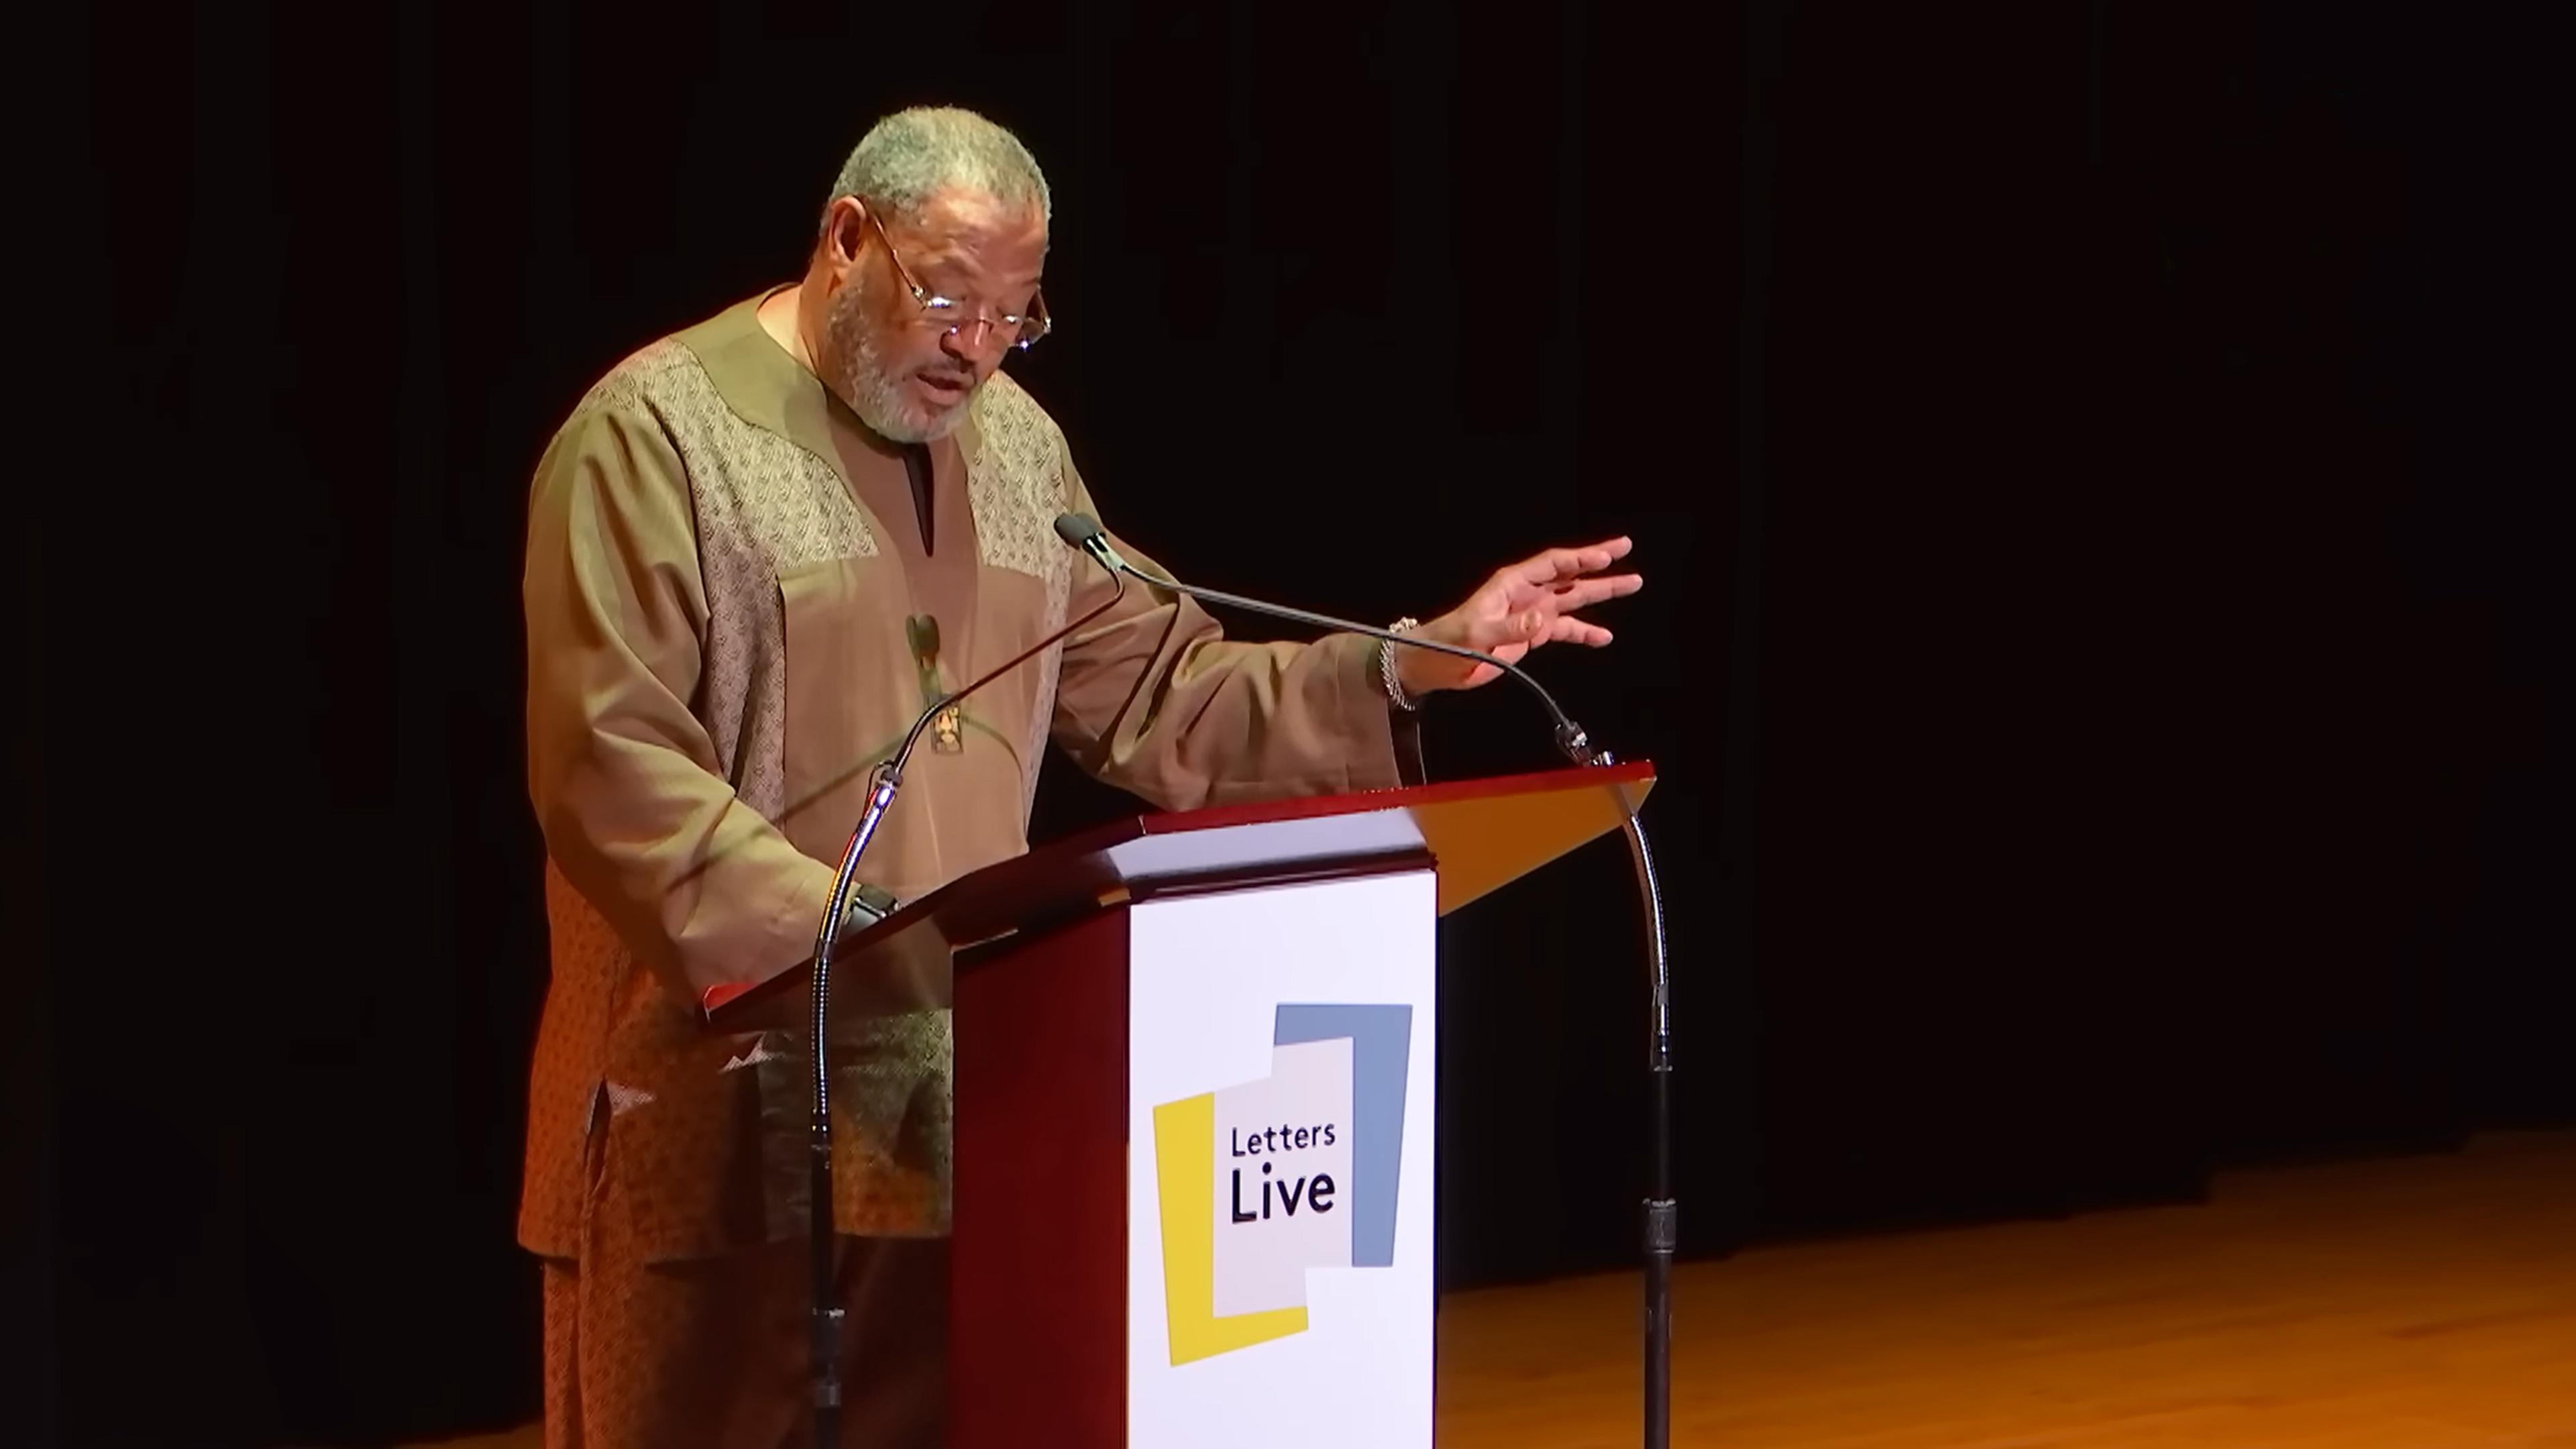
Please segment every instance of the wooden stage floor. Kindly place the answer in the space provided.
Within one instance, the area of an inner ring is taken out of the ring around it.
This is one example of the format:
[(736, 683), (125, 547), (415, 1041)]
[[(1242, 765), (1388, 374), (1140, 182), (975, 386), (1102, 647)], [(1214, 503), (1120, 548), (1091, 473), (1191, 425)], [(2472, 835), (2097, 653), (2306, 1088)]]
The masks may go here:
[[(1675, 1444), (1753, 1449), (2451, 1449), (2455, 1446), (2576, 1446), (2576, 1132), (2486, 1136), (2458, 1154), (2388, 1158), (2222, 1175), (2208, 1204), (2083, 1215), (2079, 1218), (1757, 1248), (1726, 1261), (1686, 1266), (1677, 1277)], [(1625, 1275), (1455, 1294), (1442, 1304), (1439, 1437), (1443, 1449), (1606, 1449), (1638, 1443), (1635, 1277)], [(534, 1429), (454, 1445), (457, 1449), (535, 1449)]]

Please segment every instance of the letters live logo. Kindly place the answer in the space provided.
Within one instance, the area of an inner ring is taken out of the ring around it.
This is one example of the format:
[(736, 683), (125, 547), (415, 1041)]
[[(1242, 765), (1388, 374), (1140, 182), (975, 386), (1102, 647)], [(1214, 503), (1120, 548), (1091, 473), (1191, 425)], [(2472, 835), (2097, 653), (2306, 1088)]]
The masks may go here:
[(1412, 1010), (1408, 1005), (1279, 1005), (1269, 1077), (1156, 1106), (1153, 1115), (1170, 1361), (1178, 1366), (1306, 1330), (1306, 1274), (1310, 1269), (1387, 1267), (1393, 1262)]

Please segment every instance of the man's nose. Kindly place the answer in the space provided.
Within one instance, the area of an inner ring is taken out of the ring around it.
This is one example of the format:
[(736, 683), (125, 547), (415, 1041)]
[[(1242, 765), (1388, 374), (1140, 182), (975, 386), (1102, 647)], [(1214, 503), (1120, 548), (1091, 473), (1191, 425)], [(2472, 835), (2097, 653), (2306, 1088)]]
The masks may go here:
[(997, 359), (1006, 348), (999, 324), (990, 319), (979, 317), (960, 324), (942, 337), (942, 348), (950, 356), (977, 366), (979, 372), (991, 359)]

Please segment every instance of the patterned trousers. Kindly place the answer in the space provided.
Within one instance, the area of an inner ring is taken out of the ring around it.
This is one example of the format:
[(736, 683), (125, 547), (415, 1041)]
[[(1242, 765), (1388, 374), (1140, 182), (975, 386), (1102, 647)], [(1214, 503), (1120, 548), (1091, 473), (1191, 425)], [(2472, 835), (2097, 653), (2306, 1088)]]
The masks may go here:
[[(579, 1260), (543, 1259), (546, 1449), (809, 1449), (812, 1433), (808, 1372), (810, 1313), (808, 1249), (804, 1241), (768, 1245), (714, 1258), (652, 1262), (636, 1252), (614, 1160), (597, 1165)], [(944, 1441), (947, 1265), (945, 1240), (843, 1239), (837, 1273), (845, 1318), (841, 1445), (869, 1449), (936, 1449)]]

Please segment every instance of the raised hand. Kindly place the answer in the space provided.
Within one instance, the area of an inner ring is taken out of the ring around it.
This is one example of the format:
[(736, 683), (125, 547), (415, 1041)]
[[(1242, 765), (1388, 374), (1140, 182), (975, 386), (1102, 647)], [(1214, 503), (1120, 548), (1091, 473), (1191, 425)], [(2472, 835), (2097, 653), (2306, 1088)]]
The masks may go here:
[[(1552, 549), (1498, 570), (1462, 604), (1413, 631), (1436, 641), (1471, 648), (1516, 665), (1533, 650), (1555, 641), (1605, 647), (1614, 637), (1607, 628), (1576, 616), (1579, 609), (1636, 593), (1643, 585), (1637, 573), (1601, 573), (1632, 550), (1631, 539), (1620, 537), (1586, 547)], [(1500, 676), (1492, 666), (1427, 650), (1399, 648), (1392, 662), (1405, 693), (1417, 697), (1435, 690), (1476, 688)]]

